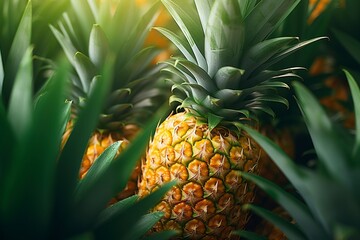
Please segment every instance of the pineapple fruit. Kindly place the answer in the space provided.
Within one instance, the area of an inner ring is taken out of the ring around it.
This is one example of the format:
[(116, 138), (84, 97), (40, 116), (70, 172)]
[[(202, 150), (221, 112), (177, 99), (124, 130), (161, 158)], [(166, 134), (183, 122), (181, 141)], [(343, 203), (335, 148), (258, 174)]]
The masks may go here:
[[(154, 46), (144, 45), (148, 37), (148, 32), (158, 15), (159, 5), (153, 4), (144, 6), (137, 4), (133, 1), (122, 0), (112, 1), (93, 1), (81, 0), (72, 2), (72, 12), (68, 11), (63, 20), (59, 22), (58, 29), (51, 27), (54, 33), (76, 71), (73, 77), (73, 93), (71, 97), (74, 106), (73, 111), (73, 116), (68, 125), (63, 142), (66, 142), (66, 138), (70, 135), (73, 125), (76, 120), (78, 111), (91, 93), (92, 86), (96, 80), (100, 70), (104, 65), (103, 58), (108, 55), (112, 55), (114, 59), (114, 70), (112, 74), (112, 90), (108, 98), (99, 122), (98, 128), (94, 131), (84, 155), (78, 177), (83, 178), (98, 156), (109, 146), (117, 141), (123, 141), (118, 153), (122, 152), (140, 129), (144, 120), (151, 116), (165, 98), (167, 90), (160, 82), (162, 78), (159, 72), (161, 65), (156, 65), (152, 62), (162, 50)], [(132, 195), (137, 191), (137, 184), (140, 168), (140, 161), (130, 178), (126, 189), (118, 194), (114, 200), (123, 199)]]
[(263, 114), (275, 115), (270, 105), (275, 102), (287, 105), (287, 100), (277, 94), (277, 89), (289, 87), (280, 79), (296, 78), (296, 67), (277, 70), (269, 69), (273, 64), (316, 39), (300, 43), (296, 37), (270, 38), (270, 34), (295, 6), (299, 1), (246, 1), (224, 0), (208, 1), (204, 0), (188, 1), (180, 6), (175, 0), (162, 0), (182, 32), (182, 37), (165, 28), (155, 28), (170, 39), (182, 54), (182, 57), (175, 57), (167, 61), (168, 67), (163, 70), (178, 76), (172, 80), (173, 94), (170, 98), (170, 102), (179, 104), (176, 111), (159, 125), (151, 142), (142, 165), (142, 175), (139, 185), (139, 196), (144, 197), (171, 180), (178, 180), (176, 184), (152, 211), (162, 211), (165, 215), (152, 231), (162, 231), (168, 229), (178, 230), (180, 239), (227, 239), (236, 237), (231, 235), (232, 231), (244, 227), (250, 216), (242, 210), (243, 205), (254, 200), (254, 185), (242, 178), (242, 172), (258, 172), (258, 165), (261, 160), (261, 149), (247, 134), (240, 130), (240, 124), (248, 124), (256, 128)]

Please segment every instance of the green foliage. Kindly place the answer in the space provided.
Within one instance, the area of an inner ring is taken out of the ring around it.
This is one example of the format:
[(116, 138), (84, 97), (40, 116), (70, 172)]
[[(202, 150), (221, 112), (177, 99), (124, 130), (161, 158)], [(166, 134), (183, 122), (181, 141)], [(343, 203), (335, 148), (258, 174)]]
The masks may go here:
[[(64, 130), (70, 116), (71, 102), (67, 100), (70, 89), (70, 69), (64, 60), (58, 61), (52, 59), (55, 67), (46, 81), (39, 91), (35, 91), (34, 66), (34, 47), (31, 47), (32, 21), (35, 17), (39, 21), (39, 15), (34, 14), (32, 2), (28, 1), (26, 5), (19, 5), (19, 14), (9, 14), (15, 11), (15, 1), (0, 1), (1, 21), (0, 103), (0, 239), (102, 239), (107, 234), (107, 239), (116, 238), (109, 233), (116, 232), (117, 238), (127, 237), (133, 239), (138, 239), (145, 235), (155, 222), (161, 217), (160, 213), (147, 214), (148, 210), (153, 207), (162, 196), (173, 185), (170, 183), (142, 200), (134, 196), (110, 206), (108, 205), (111, 198), (124, 188), (133, 168), (147, 144), (165, 109), (161, 108), (146, 125), (139, 135), (121, 156), (114, 158), (121, 142), (113, 143), (97, 160), (84, 179), (79, 180), (78, 176), (81, 160), (89, 138), (97, 123), (111, 86), (114, 61), (111, 54), (104, 55), (100, 53), (102, 41), (98, 31), (94, 33), (94, 44), (99, 48), (93, 48), (91, 57), (97, 59), (101, 56), (102, 65), (89, 88), (89, 97), (83, 107), (73, 130), (65, 146), (61, 147)], [(127, 227), (118, 232), (119, 224), (124, 222), (140, 228)], [(37, 4), (37, 10), (49, 8), (49, 2), (45, 2), (42, 8)], [(174, 232), (168, 232), (163, 236), (172, 237)], [(129, 210), (133, 216), (132, 220), (128, 221)]]
[(101, 5), (98, 1), (90, 0), (72, 0), (69, 8), (64, 14), (61, 20), (50, 26), (53, 33), (75, 71), (72, 75), (72, 91), (69, 97), (74, 103), (74, 114), (80, 109), (84, 100), (90, 96), (92, 87), (95, 83), (94, 79), (105, 66), (106, 56), (112, 55), (114, 59), (111, 75), (112, 79), (110, 96), (102, 113), (99, 128), (111, 130), (130, 124), (142, 125), (143, 119), (149, 117), (161, 104), (167, 95), (167, 90), (162, 81), (160, 71), (161, 65), (153, 64), (153, 60), (160, 52), (159, 48), (152, 46), (144, 46), (146, 38), (159, 13), (159, 3), (152, 4), (147, 8), (137, 6), (135, 1), (104, 1)]
[[(356, 119), (356, 127), (355, 136), (344, 130), (331, 121), (314, 96), (301, 83), (294, 83), (297, 99), (317, 155), (317, 166), (314, 170), (299, 166), (292, 162), (281, 149), (268, 139), (255, 131), (245, 126), (246, 131), (261, 145), (290, 181), (301, 196), (304, 202), (295, 199), (282, 189), (258, 176), (244, 174), (244, 177), (253, 181), (272, 197), (276, 201), (284, 207), (295, 221), (302, 234), (308, 239), (358, 239), (360, 235), (359, 229), (360, 203), (359, 185), (360, 173), (359, 135), (360, 89), (351, 75), (345, 70), (353, 97)], [(290, 228), (275, 219), (274, 214), (257, 207), (252, 207), (256, 212), (275, 224), (285, 232), (289, 233)], [(303, 211), (299, 211), (302, 207)]]
[(211, 128), (217, 125), (226, 124), (230, 125), (245, 118), (257, 119), (258, 116), (266, 115), (275, 116), (272, 106), (277, 104), (288, 106), (288, 100), (280, 96), (278, 92), (279, 88), (289, 88), (284, 82), (289, 78), (297, 78), (298, 67), (290, 67), (279, 70), (271, 70), (276, 64), (290, 55), (306, 46), (324, 38), (314, 38), (301, 43), (297, 37), (283, 37), (271, 38), (272, 35), (300, 2), (296, 0), (252, 1), (221, 0), (217, 1), (200, 0), (193, 2), (196, 4), (180, 4), (173, 0), (161, 0), (177, 24), (182, 34), (163, 28), (155, 28), (173, 42), (183, 56), (172, 58), (166, 62), (170, 66), (164, 70), (179, 77), (169, 81), (173, 84), (173, 95), (170, 100), (179, 104), (179, 108), (185, 108), (195, 115), (202, 118), (209, 123)]

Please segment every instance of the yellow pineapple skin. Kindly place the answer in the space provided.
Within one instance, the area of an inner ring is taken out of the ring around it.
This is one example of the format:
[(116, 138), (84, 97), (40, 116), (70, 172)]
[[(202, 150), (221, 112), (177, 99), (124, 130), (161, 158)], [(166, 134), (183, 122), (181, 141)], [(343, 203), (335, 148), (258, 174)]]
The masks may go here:
[[(117, 156), (127, 147), (131, 139), (135, 136), (139, 129), (136, 125), (127, 125), (117, 132), (113, 131), (109, 131), (95, 130), (90, 139), (86, 150), (83, 156), (79, 173), (79, 179), (84, 178), (86, 174), (95, 161), (105, 150), (109, 146), (118, 141), (123, 141), (119, 148), (117, 152)], [(124, 190), (119, 193), (111, 199), (110, 204), (116, 203), (116, 202), (131, 196), (135, 194), (138, 190), (137, 184), (141, 173), (141, 169), (140, 165), (141, 161), (140, 159), (139, 162), (136, 166), (131, 175)], [(62, 141), (62, 148), (66, 142), (72, 131), (74, 124), (74, 120), (72, 119), (68, 122)]]
[(164, 217), (155, 226), (153, 231), (160, 231), (170, 229), (174, 229), (181, 232), (179, 239), (238, 239), (231, 235), (232, 230), (243, 228), (248, 220), (248, 213), (242, 210), (242, 205), (254, 201), (254, 185), (241, 177), (241, 171), (252, 172), (257, 172), (257, 165), (260, 155), (260, 149), (251, 139), (242, 134), (237, 134), (225, 128), (216, 128), (210, 131), (207, 125), (199, 121), (191, 115), (182, 112), (170, 116), (158, 127), (148, 149), (145, 160), (142, 165), (142, 175), (139, 185), (139, 196), (143, 197), (154, 191), (167, 182), (177, 179), (177, 184), (166, 194), (162, 200), (153, 210), (164, 212)]

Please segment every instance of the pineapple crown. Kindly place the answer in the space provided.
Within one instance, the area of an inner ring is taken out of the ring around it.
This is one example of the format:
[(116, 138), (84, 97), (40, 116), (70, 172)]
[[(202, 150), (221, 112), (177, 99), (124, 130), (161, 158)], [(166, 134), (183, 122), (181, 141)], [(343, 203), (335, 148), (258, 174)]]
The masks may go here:
[(235, 124), (243, 119), (255, 119), (258, 115), (265, 113), (274, 116), (275, 114), (271, 107), (271, 103), (280, 103), (288, 106), (288, 101), (279, 95), (278, 90), (282, 88), (290, 88), (282, 79), (298, 77), (295, 71), (302, 68), (293, 67), (277, 70), (270, 69), (273, 65), (304, 46), (320, 39), (318, 38), (302, 42), (296, 37), (282, 37), (270, 38), (271, 34), (289, 14), (299, 2), (299, 0), (282, 0), (250, 1), (228, 0), (196, 0), (192, 3), (180, 5), (174, 0), (161, 0), (170, 13), (179, 27), (183, 35), (182, 37), (167, 29), (159, 27), (155, 28), (171, 40), (184, 57), (175, 57), (166, 62), (171, 66), (165, 69), (178, 77), (171, 80), (173, 85), (173, 94), (170, 98), (170, 102), (180, 102), (179, 108), (188, 109), (190, 113), (194, 114), (206, 120), (211, 129), (219, 124)]
[(158, 55), (161, 50), (152, 46), (145, 47), (144, 43), (151, 28), (159, 13), (159, 4), (154, 4), (150, 7), (141, 7), (134, 1), (119, 0), (115, 1), (108, 1), (82, 0), (74, 0), (70, 2), (72, 7), (58, 24), (58, 29), (51, 25), (53, 32), (64, 50), (67, 57), (74, 67), (76, 74), (72, 76), (73, 82), (73, 89), (71, 98), (78, 109), (91, 93), (94, 82), (98, 79), (99, 73), (105, 64), (105, 60), (109, 55), (114, 57), (112, 80), (112, 90), (108, 98), (100, 120), (100, 128), (113, 129), (129, 123), (141, 124), (141, 120), (153, 113), (153, 112), (165, 98), (163, 87), (159, 80), (161, 79), (159, 71), (161, 66), (153, 63), (154, 58)]

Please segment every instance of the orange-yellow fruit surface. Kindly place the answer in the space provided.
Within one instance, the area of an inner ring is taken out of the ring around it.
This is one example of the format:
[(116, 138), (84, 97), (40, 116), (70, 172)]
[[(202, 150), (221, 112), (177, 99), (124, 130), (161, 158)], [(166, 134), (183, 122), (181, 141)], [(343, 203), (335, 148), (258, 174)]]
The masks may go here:
[(256, 168), (260, 155), (259, 147), (249, 138), (242, 134), (238, 135), (225, 128), (216, 128), (210, 131), (207, 125), (197, 121), (194, 117), (184, 113), (178, 113), (167, 118), (157, 129), (153, 139), (150, 144), (145, 161), (142, 166), (142, 175), (139, 187), (139, 196), (145, 196), (154, 191), (160, 186), (172, 180), (179, 181), (164, 197), (154, 210), (164, 212), (164, 216), (159, 223), (155, 226), (154, 231), (160, 231), (168, 229), (175, 229), (181, 232), (179, 239), (226, 239), (237, 238), (230, 235), (232, 230), (242, 228), (248, 220), (248, 213), (242, 210), (242, 205), (254, 201), (254, 185), (241, 178), (241, 171), (256, 172)]

